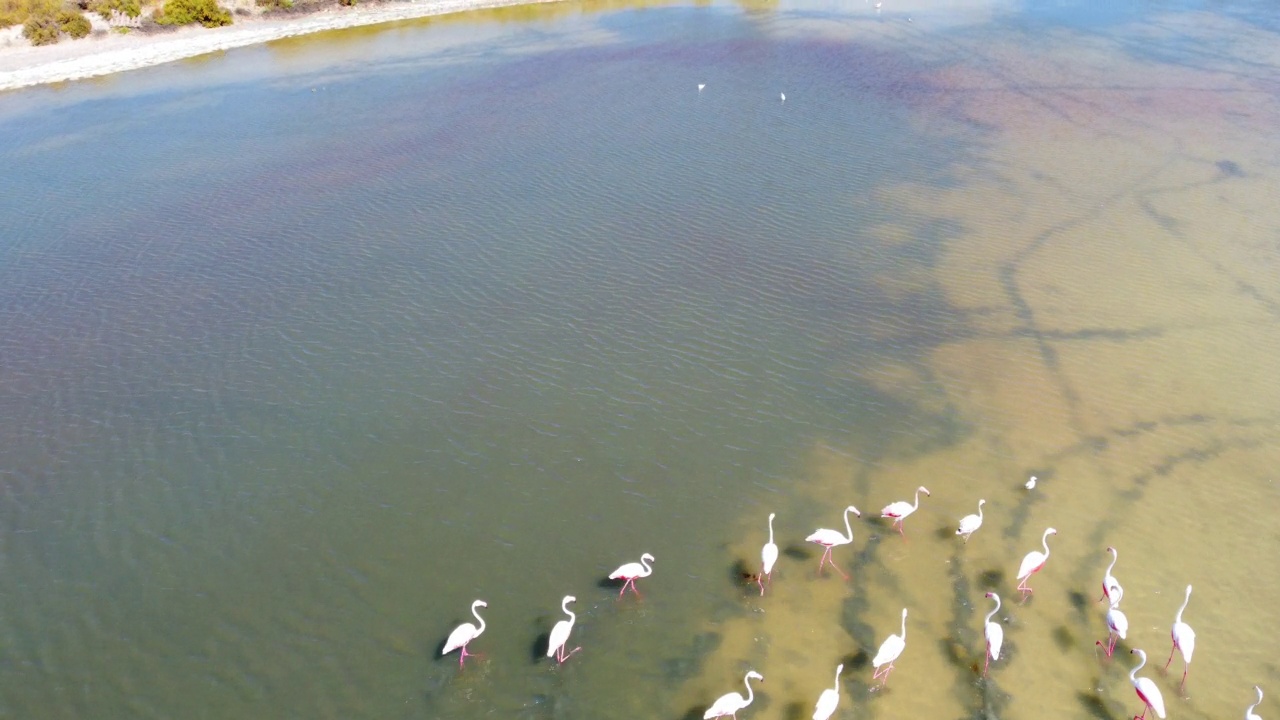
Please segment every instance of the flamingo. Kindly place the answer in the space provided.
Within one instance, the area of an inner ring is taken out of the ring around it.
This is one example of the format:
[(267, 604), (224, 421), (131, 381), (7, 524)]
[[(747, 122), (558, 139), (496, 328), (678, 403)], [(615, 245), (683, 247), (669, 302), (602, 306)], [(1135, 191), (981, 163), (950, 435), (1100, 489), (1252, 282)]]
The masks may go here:
[(1144, 720), (1147, 709), (1154, 709), (1157, 716), (1161, 719), (1165, 718), (1165, 709), (1163, 699), (1158, 687), (1151, 679), (1145, 677), (1141, 678), (1135, 677), (1136, 673), (1147, 663), (1147, 656), (1143, 650), (1135, 648), (1130, 653), (1139, 655), (1140, 661), (1139, 665), (1133, 668), (1129, 674), (1131, 682), (1138, 696), (1144, 703), (1144, 710), (1140, 716), (1134, 716), (1134, 720)]
[(640, 594), (635, 585), (635, 580), (652, 574), (652, 569), (646, 562), (654, 562), (655, 558), (650, 553), (644, 553), (639, 563), (628, 563), (620, 566), (607, 577), (612, 580), (621, 579), (625, 580), (618, 596), (620, 599), (629, 585), (632, 589), (639, 598)]
[(846, 525), (847, 536), (840, 534), (837, 530), (827, 529), (818, 529), (806, 538), (806, 542), (812, 542), (824, 546), (826, 549), (820, 561), (819, 572), (821, 572), (824, 563), (828, 562), (847, 580), (848, 576), (836, 566), (831, 558), (832, 547), (851, 543), (853, 537), (848, 515), (849, 511), (860, 517), (860, 513), (855, 506), (849, 505), (844, 511), (844, 521)]
[(961, 519), (959, 526), (956, 532), (957, 535), (962, 535), (966, 544), (974, 532), (980, 528), (983, 522), (983, 506), (986, 500), (981, 498), (978, 502), (978, 513), (965, 516)]
[(460, 668), (463, 666), (465, 659), (469, 654), (466, 649), (468, 644), (483, 633), (486, 627), (484, 619), (478, 614), (477, 609), (481, 607), (487, 607), (487, 602), (478, 599), (473, 602), (471, 609), (472, 613), (480, 623), (478, 628), (470, 622), (460, 624), (450, 633), (441, 653), (442, 657), (456, 649), (461, 649), (460, 660)]
[(996, 606), (987, 615), (984, 622), (984, 632), (986, 640), (986, 659), (983, 674), (987, 674), (991, 660), (998, 660), (1003, 641), (1003, 627), (998, 623), (992, 621), (992, 617), (998, 612), (1001, 606), (1001, 600), (995, 592), (987, 592), (985, 596), (996, 601)]
[(551, 631), (548, 646), (547, 657), (555, 656), (558, 663), (562, 663), (582, 648), (576, 647), (566, 654), (565, 650), (568, 639), (576, 620), (576, 615), (568, 609), (568, 604), (577, 600), (574, 596), (568, 595), (562, 599), (562, 611), (569, 615), (569, 619), (558, 621)]
[(1123, 588), (1113, 576), (1111, 573), (1118, 559), (1118, 551), (1113, 547), (1107, 547), (1107, 552), (1111, 553), (1113, 558), (1104, 575), (1102, 586), (1103, 595), (1097, 600), (1100, 602), (1106, 598), (1111, 606), (1117, 606), (1120, 602), (1123, 595)]
[(774, 542), (773, 521), (775, 517), (775, 513), (770, 513), (768, 521), (769, 527), (769, 541), (763, 546), (761, 551), (762, 565), (762, 571), (760, 575), (757, 575), (757, 582), (760, 587), (761, 596), (764, 594), (763, 578), (767, 576), (771, 583), (771, 573), (774, 565), (778, 557), (779, 551), (778, 547)]
[(1032, 551), (1027, 554), (1022, 561), (1016, 578), (1021, 581), (1017, 589), (1023, 593), (1022, 601), (1025, 602), (1027, 598), (1033, 591), (1027, 584), (1031, 576), (1041, 570), (1047, 561), (1050, 553), (1047, 543), (1047, 536), (1058, 534), (1055, 528), (1047, 528), (1042, 537), (1042, 544), (1045, 552)]
[(902, 525), (904, 520), (918, 509), (919, 499), (920, 492), (923, 492), (927, 496), (932, 495), (925, 487), (921, 486), (916, 489), (914, 504), (907, 503), (906, 501), (900, 501), (892, 503), (882, 509), (882, 518), (892, 518), (894, 525), (905, 538)]
[(736, 719), (736, 712), (750, 705), (753, 700), (753, 690), (748, 682), (753, 678), (763, 682), (764, 678), (757, 672), (753, 670), (748, 672), (744, 678), (744, 683), (748, 691), (746, 699), (740, 693), (734, 692), (727, 693), (716, 700), (704, 714), (704, 720), (709, 720), (726, 716), (732, 716)]
[(908, 612), (906, 607), (902, 612), (902, 618), (901, 635), (890, 635), (882, 644), (872, 662), (876, 669), (872, 679), (881, 679), (881, 687), (886, 686), (888, 676), (894, 667), (893, 663), (901, 654), (905, 648), (906, 635), (905, 624)]
[(843, 669), (843, 664), (839, 664), (836, 669), (835, 682), (833, 688), (824, 690), (817, 703), (815, 711), (811, 720), (828, 720), (836, 710), (840, 698), (839, 691), (839, 679)]
[(1261, 720), (1260, 716), (1256, 715), (1253, 711), (1256, 706), (1262, 702), (1263, 697), (1263, 693), (1259, 686), (1254, 686), (1258, 696), (1258, 700), (1246, 710), (1245, 720)]
[(1126, 615), (1119, 609), (1118, 605), (1113, 605), (1107, 610), (1106, 621), (1109, 632), (1109, 639), (1107, 644), (1103, 645), (1102, 641), (1096, 641), (1096, 645), (1105, 649), (1107, 657), (1111, 657), (1118, 639), (1125, 639), (1127, 634), (1128, 622)]
[(1180, 652), (1184, 660), (1184, 671), (1180, 687), (1180, 691), (1185, 687), (1186, 677), (1195, 647), (1195, 632), (1190, 626), (1182, 621), (1182, 614), (1188, 604), (1192, 589), (1192, 585), (1187, 585), (1184, 601), (1177, 614), (1171, 630), (1171, 634), (1173, 645), (1170, 655), (1165, 667), (1167, 669), (1173, 658), (1175, 650)]

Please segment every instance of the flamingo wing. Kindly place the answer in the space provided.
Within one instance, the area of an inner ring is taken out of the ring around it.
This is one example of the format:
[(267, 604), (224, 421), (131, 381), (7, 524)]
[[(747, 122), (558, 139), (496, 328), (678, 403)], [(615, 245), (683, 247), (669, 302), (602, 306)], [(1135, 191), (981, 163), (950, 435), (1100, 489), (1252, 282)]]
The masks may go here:
[(891, 504), (882, 509), (882, 517), (891, 517), (893, 518), (902, 517), (911, 513), (915, 509), (911, 504), (903, 501), (899, 501)]
[(571, 632), (571, 625), (569, 621), (565, 620), (561, 620), (554, 626), (549, 638), (548, 649), (546, 656), (550, 657), (554, 656), (557, 650), (566, 644)]
[(762, 549), (762, 556), (763, 572), (769, 574), (777, 560), (779, 552), (777, 545), (771, 543), (765, 545)]
[(1107, 612), (1107, 622), (1110, 629), (1118, 635), (1120, 639), (1125, 639), (1126, 637), (1129, 624), (1127, 618), (1124, 613), (1117, 608), (1113, 607)]
[(732, 692), (722, 696), (713, 703), (703, 716), (704, 720), (709, 720), (716, 718), (734, 714), (738, 710), (745, 706), (746, 702), (740, 693)]
[(986, 624), (986, 637), (988, 650), (989, 654), (993, 660), (998, 660), (1003, 642), (1003, 628), (997, 623), (992, 622)]
[(1042, 553), (1038, 551), (1032, 551), (1026, 555), (1022, 561), (1017, 575), (1017, 579), (1021, 580), (1029, 576), (1043, 566), (1046, 560), (1046, 556)]
[(840, 533), (834, 530), (828, 529), (818, 529), (804, 540), (824, 545), (835, 545), (844, 541), (845, 537)]
[(899, 657), (905, 646), (904, 640), (899, 635), (891, 635), (881, 646), (873, 660), (873, 666), (877, 668), (885, 664), (893, 662)]
[(981, 519), (976, 515), (968, 515), (961, 519), (957, 534), (970, 534), (977, 530), (981, 525)]
[(1159, 718), (1166, 718), (1165, 707), (1162, 696), (1159, 689), (1151, 679), (1145, 677), (1141, 677), (1137, 679), (1135, 686), (1140, 699), (1154, 710)]
[(608, 576), (609, 579), (627, 579), (640, 576), (643, 572), (643, 566), (638, 563), (628, 563), (621, 566)]
[(463, 623), (453, 630), (449, 636), (442, 651), (442, 655), (447, 654), (469, 643), (478, 633), (478, 628), (471, 623)]
[(1174, 626), (1173, 637), (1175, 643), (1179, 649), (1186, 663), (1190, 663), (1195, 647), (1195, 632), (1187, 623), (1179, 623)]
[(832, 689), (826, 689), (821, 695), (811, 720), (828, 720), (834, 712), (838, 704), (839, 698), (838, 692)]

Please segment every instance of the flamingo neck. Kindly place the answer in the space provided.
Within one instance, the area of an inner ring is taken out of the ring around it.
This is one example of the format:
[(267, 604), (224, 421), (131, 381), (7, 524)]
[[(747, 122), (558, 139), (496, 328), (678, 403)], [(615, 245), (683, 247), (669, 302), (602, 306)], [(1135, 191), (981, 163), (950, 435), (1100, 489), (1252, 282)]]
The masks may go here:
[(1118, 560), (1118, 552), (1113, 549), (1112, 552), (1113, 559), (1107, 569), (1106, 574), (1108, 576), (1110, 576), (1113, 569)]
[(650, 575), (652, 571), (650, 566), (647, 563), (646, 559), (643, 556), (640, 561), (640, 565), (642, 566), (643, 570), (639, 577), (646, 577)]
[(838, 694), (839, 690), (839, 681), (841, 670), (838, 669), (835, 675), (835, 679), (833, 688)]
[(1042, 545), (1044, 549), (1044, 554), (1046, 558), (1049, 556), (1050, 552), (1049, 548), (1047, 544), (1047, 538), (1050, 533), (1046, 532), (1042, 537)]
[(564, 602), (562, 605), (562, 609), (565, 613), (569, 615), (570, 619), (570, 625), (572, 626), (576, 620), (576, 614), (568, 608), (568, 602)]
[(900, 635), (904, 643), (906, 638), (905, 622), (907, 617), (905, 611), (902, 616), (901, 625), (901, 633)]
[(748, 693), (744, 707), (751, 704), (753, 700), (753, 690), (749, 682), (751, 677), (749, 672), (744, 678), (744, 684), (748, 691)]
[(768, 523), (769, 525), (769, 543), (774, 545), (774, 537), (773, 522), (774, 516), (770, 515)]
[(850, 522), (848, 516), (848, 512), (850, 511), (847, 507), (844, 513), (844, 520), (846, 527), (847, 535), (846, 539), (846, 543), (852, 543), (852, 532)]
[(1139, 652), (1140, 663), (1131, 670), (1130, 675), (1131, 683), (1137, 685), (1136, 673), (1143, 667), (1144, 667), (1147, 660), (1146, 656), (1144, 652)]
[(1001, 602), (998, 596), (996, 598), (996, 606), (988, 614), (985, 619), (985, 623), (990, 623), (992, 618), (999, 610), (1001, 606)]
[(473, 603), (472, 610), (473, 616), (479, 621), (479, 627), (476, 633), (477, 636), (484, 632), (486, 626), (483, 618), (478, 613), (478, 605)]
[(919, 497), (920, 491), (918, 488), (915, 493), (914, 500), (913, 508), (918, 510)]
[(1185, 598), (1184, 597), (1184, 602), (1178, 611), (1175, 620), (1176, 623), (1182, 623), (1182, 615), (1189, 602), (1191, 592), (1191, 588), (1188, 587)]
[(983, 518), (983, 502), (980, 502), (978, 506), (978, 515), (981, 521)]

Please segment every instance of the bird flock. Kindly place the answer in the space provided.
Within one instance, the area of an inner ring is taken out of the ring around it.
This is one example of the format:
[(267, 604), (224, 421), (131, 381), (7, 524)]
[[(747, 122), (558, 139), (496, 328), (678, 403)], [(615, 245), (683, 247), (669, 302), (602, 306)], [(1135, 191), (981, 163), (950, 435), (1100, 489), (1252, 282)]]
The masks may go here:
[[(1112, 560), (1103, 573), (1099, 602), (1107, 601), (1106, 622), (1109, 638), (1095, 642), (1110, 659), (1118, 642), (1127, 638), (1128, 620), (1119, 607), (1125, 592), (1113, 573), (1119, 557), (1116, 547), (1105, 548)], [(886, 637), (872, 660), (873, 679), (880, 682), (874, 689), (884, 688), (895, 663), (906, 649), (908, 608), (902, 608), (899, 632)], [(1195, 631), (1182, 619), (1193, 590), (1189, 584), (1171, 627), (1172, 648), (1164, 669), (1172, 663), (1176, 653), (1185, 661), (1179, 691), (1184, 690), (1195, 647)], [(1138, 657), (1138, 663), (1129, 672), (1129, 680), (1144, 708), (1133, 720), (1144, 720), (1149, 710), (1162, 720), (1167, 714), (1160, 688), (1149, 678), (1136, 675), (1147, 663), (1146, 651), (1134, 647), (1130, 652)], [(825, 548), (817, 569), (820, 576), (827, 564), (847, 580), (849, 576), (834, 563), (832, 549), (853, 542), (849, 513), (862, 517), (856, 506), (848, 505), (843, 512), (845, 532), (824, 528), (816, 530), (804, 539)], [(733, 716), (753, 703), (755, 693), (750, 681), (765, 681), (761, 674), (752, 669), (742, 678), (747, 694), (732, 691), (717, 698), (703, 714), (704, 720)], [(459, 649), (459, 668), (464, 667), (469, 645), (485, 631), (485, 622), (477, 610), (488, 606), (484, 600), (475, 600), (470, 608), (479, 624), (462, 623), (451, 632), (441, 649), (441, 657)], [(557, 622), (550, 633), (546, 655), (562, 664), (582, 648), (566, 649), (577, 616), (568, 608), (577, 598), (567, 594), (560, 605), (568, 619)], [(1047, 539), (1058, 531), (1050, 526), (1042, 533), (1042, 550), (1030, 550), (1020, 563), (1016, 577), (1023, 604), (1034, 592), (1028, 581), (1046, 566), (1051, 553)], [(988, 675), (991, 663), (1000, 659), (1004, 633), (1002, 625), (994, 619), (1001, 607), (1001, 598), (993, 591), (984, 595), (996, 604), (984, 618), (983, 627), (986, 649), (982, 675)], [(653, 574), (654, 555), (643, 553), (639, 562), (624, 563), (606, 577), (623, 582), (617, 599), (622, 599), (628, 588), (641, 597), (635, 581)], [(760, 572), (752, 576), (762, 595), (772, 580), (772, 572), (779, 555), (773, 525), (776, 513), (768, 514), (768, 541), (762, 546)], [(913, 502), (899, 501), (883, 507), (880, 517), (889, 520), (905, 541), (904, 521), (919, 508), (920, 494), (932, 495), (924, 486), (917, 488)], [(821, 693), (812, 716), (813, 720), (828, 720), (836, 711), (840, 698), (840, 679), (845, 665), (836, 666), (834, 685)], [(967, 544), (971, 536), (982, 527), (984, 498), (978, 500), (978, 513), (961, 518), (956, 533)], [(1258, 700), (1247, 708), (1244, 720), (1262, 720), (1253, 712), (1264, 696), (1260, 687), (1254, 686)], [(1034, 476), (1024, 485), (1029, 491), (1035, 487)]]

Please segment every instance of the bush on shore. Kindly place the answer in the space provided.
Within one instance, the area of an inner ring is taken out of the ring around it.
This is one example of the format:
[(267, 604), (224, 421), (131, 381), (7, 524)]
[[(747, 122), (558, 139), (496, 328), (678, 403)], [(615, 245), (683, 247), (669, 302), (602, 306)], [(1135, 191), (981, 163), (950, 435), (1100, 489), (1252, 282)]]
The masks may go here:
[(157, 23), (170, 26), (186, 25), (198, 22), (205, 27), (215, 27), (232, 24), (232, 16), (230, 12), (219, 6), (215, 0), (167, 0), (155, 18)]
[(79, 9), (71, 7), (59, 7), (55, 4), (41, 3), (29, 3), (26, 8), (26, 17), (23, 23), (22, 35), (35, 46), (54, 44), (60, 40), (63, 33), (77, 39), (88, 36), (92, 29), (91, 24)]
[(141, 3), (137, 0), (91, 0), (87, 5), (87, 9), (97, 13), (106, 20), (111, 20), (113, 12), (118, 12), (130, 18), (138, 18), (141, 14)]

